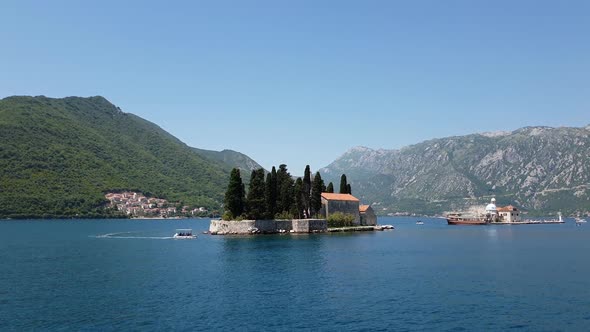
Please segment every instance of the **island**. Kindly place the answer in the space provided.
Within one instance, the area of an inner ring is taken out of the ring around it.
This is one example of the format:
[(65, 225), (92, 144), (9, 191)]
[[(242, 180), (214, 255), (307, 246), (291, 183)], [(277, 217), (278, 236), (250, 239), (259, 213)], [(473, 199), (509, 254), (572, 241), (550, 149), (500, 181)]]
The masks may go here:
[(306, 167), (304, 177), (294, 180), (288, 171), (286, 165), (280, 165), (279, 170), (274, 167), (266, 176), (263, 169), (254, 170), (251, 175), (247, 194), (240, 174), (240, 170), (236, 168), (232, 170), (224, 202), (225, 213), (221, 219), (211, 219), (209, 231), (211, 235), (245, 234), (308, 233), (318, 233), (342, 231), (368, 231), (388, 229), (393, 227), (377, 226), (377, 217), (371, 206), (360, 204), (360, 200), (351, 194), (351, 186), (347, 183), (346, 174), (341, 176), (340, 193), (334, 193), (332, 182), (326, 187), (318, 171), (312, 181), (309, 166)]

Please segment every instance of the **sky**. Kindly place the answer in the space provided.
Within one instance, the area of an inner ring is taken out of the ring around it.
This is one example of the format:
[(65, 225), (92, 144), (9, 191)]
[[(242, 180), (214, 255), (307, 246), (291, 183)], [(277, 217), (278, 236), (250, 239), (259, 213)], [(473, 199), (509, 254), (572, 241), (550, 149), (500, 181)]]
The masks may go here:
[(231, 149), (247, 154), (266, 168), (285, 163), (293, 174), (301, 175), (306, 164), (318, 171), (354, 146), (392, 149), (414, 144), (427, 139), (490, 131), (512, 130), (525, 126), (587, 126), (590, 119), (590, 1), (495, 0), (335, 1), (247, 1), (51, 1), (3, 0), (0, 6), (0, 98), (13, 95), (42, 95), (53, 97), (101, 95), (125, 111), (152, 121), (190, 146), (214, 150)]

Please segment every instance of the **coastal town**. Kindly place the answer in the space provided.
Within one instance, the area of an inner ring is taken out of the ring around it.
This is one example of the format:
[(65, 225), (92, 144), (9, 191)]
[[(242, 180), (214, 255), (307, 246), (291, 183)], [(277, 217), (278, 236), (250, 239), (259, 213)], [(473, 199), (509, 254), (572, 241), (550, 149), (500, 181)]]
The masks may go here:
[(107, 207), (115, 209), (121, 213), (133, 218), (167, 218), (190, 217), (204, 217), (208, 216), (209, 212), (206, 208), (202, 207), (190, 209), (188, 206), (178, 206), (178, 203), (174, 203), (162, 198), (147, 197), (139, 192), (127, 191), (119, 193), (108, 193), (104, 196), (109, 202)]

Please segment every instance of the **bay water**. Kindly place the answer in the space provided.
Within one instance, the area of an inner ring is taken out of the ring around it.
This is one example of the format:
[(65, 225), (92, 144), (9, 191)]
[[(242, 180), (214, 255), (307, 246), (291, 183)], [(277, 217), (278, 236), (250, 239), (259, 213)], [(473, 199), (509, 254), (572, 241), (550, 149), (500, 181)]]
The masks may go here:
[[(443, 219), (401, 218), (379, 218), (379, 224), (392, 224), (397, 228), (391, 231), (336, 234), (229, 236), (213, 236), (200, 234), (210, 226), (208, 219), (162, 220), (25, 220), (0, 222), (0, 330), (77, 330), (92, 331), (129, 330), (239, 330), (262, 331), (272, 330), (463, 331), (590, 331), (590, 225), (577, 226), (570, 218), (560, 225), (447, 226)], [(199, 236), (193, 240), (171, 240), (176, 228), (191, 228)], [(418, 219), (425, 225), (416, 225)]]

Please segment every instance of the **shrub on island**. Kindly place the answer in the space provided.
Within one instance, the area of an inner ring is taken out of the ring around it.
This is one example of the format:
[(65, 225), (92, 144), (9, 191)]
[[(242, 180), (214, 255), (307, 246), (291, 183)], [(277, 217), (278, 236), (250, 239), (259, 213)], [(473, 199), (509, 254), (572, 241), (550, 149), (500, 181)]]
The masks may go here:
[(353, 226), (353, 223), (355, 218), (353, 215), (340, 212), (337, 212), (330, 214), (327, 219), (328, 227), (334, 228), (339, 227), (348, 227)]
[(227, 211), (222, 215), (221, 219), (227, 221), (240, 221), (244, 220), (243, 214), (236, 217), (234, 217), (232, 213), (228, 211)]

